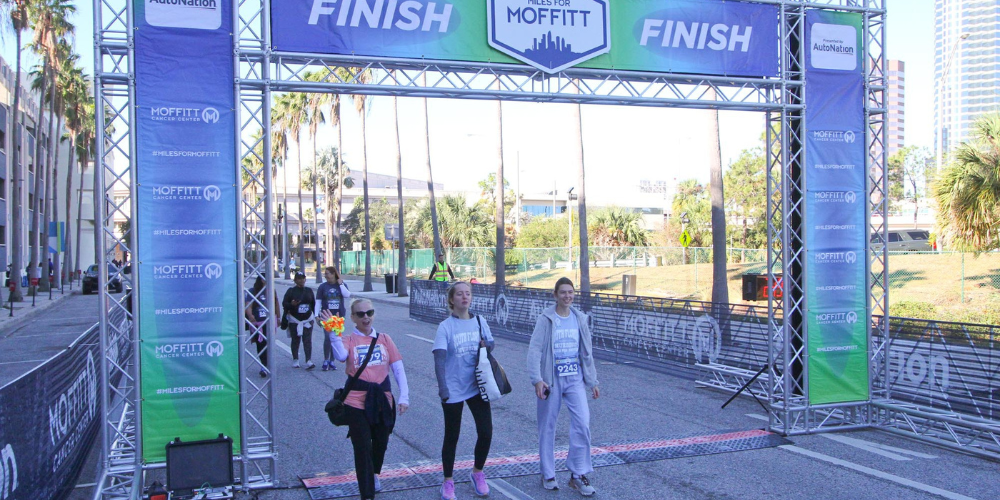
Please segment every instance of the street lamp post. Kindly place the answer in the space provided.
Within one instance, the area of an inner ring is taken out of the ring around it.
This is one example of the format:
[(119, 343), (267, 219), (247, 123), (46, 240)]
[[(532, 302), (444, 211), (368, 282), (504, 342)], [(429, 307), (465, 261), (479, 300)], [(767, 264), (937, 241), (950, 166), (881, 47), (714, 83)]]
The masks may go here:
[(954, 43), (942, 70), (942, 74), (939, 83), (939, 91), (938, 114), (939, 125), (937, 133), (937, 140), (936, 163), (937, 170), (940, 172), (944, 156), (943, 152), (944, 144), (943, 138), (945, 127), (944, 118), (944, 114), (946, 91), (945, 87), (950, 68), (961, 42), (969, 38), (970, 33), (962, 33)]

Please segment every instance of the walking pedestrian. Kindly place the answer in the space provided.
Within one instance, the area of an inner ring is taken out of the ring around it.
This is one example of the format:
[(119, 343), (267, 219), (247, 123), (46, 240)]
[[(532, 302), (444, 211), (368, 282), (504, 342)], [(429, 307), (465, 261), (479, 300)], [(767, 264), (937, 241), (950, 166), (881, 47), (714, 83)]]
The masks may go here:
[(293, 368), (299, 368), (299, 347), (301, 342), (304, 351), (305, 365), (306, 370), (311, 370), (315, 368), (315, 364), (311, 361), (312, 347), (312, 332), (315, 320), (315, 296), (311, 288), (305, 287), (306, 277), (304, 273), (296, 273), (294, 277), (295, 286), (288, 289), (283, 297), (282, 304), (285, 319), (288, 325), (288, 331), (291, 337), (291, 346), (293, 361)]
[(433, 346), (435, 369), (444, 416), (444, 438), (442, 448), (442, 463), (444, 479), (441, 489), (441, 500), (452, 500), (456, 499), (453, 475), (456, 450), (460, 435), (463, 407), (468, 406), (476, 424), (477, 438), (474, 450), (474, 462), (471, 477), (475, 493), (481, 496), (488, 495), (490, 490), (483, 471), (491, 445), (492, 435), (492, 423), (491, 404), (480, 395), (475, 373), (479, 357), (479, 347), (484, 346), (491, 352), (494, 347), (494, 339), (487, 323), (468, 311), (472, 302), (472, 290), (469, 284), (461, 281), (449, 286), (447, 293), (447, 302), (452, 314), (439, 325)]
[[(331, 266), (325, 268), (324, 275), (326, 281), (319, 285), (317, 292), (318, 310), (328, 312), (333, 315), (346, 319), (346, 299), (351, 297), (351, 293), (336, 267)], [(324, 358), (322, 371), (336, 370), (331, 343), (329, 335), (323, 335), (323, 348)]]
[[(373, 323), (375, 311), (370, 300), (357, 298), (351, 305), (351, 318), (355, 325), (354, 332), (342, 336), (332, 332), (328, 333), (336, 360), (346, 363), (345, 370), (349, 380), (363, 363), (374, 343), (374, 347), (367, 365), (355, 382), (344, 401), (349, 422), (349, 436), (353, 445), (356, 474), (361, 500), (374, 499), (376, 493), (382, 489), (379, 479), (389, 438), (395, 423), (397, 407), (400, 416), (409, 409), (409, 391), (402, 358), (394, 342), (388, 334), (376, 332)], [(400, 389), (398, 403), (394, 400), (388, 375), (390, 368)], [(324, 310), (320, 315), (321, 320), (327, 321), (332, 315)]]
[(585, 393), (588, 389), (596, 400), (600, 395), (592, 348), (592, 338), (586, 315), (572, 305), (576, 293), (572, 281), (564, 277), (557, 281), (554, 289), (555, 305), (545, 309), (538, 318), (530, 340), (527, 357), (529, 377), (535, 388), (537, 399), (537, 419), (539, 438), (540, 468), (543, 488), (550, 490), (558, 489), (554, 464), (555, 429), (560, 409), (564, 402), (570, 413), (569, 451), (566, 464), (571, 473), (568, 485), (584, 496), (590, 496), (597, 492), (586, 475), (593, 472), (591, 453), (590, 411)]
[(432, 267), (428, 280), (440, 281), (442, 282), (447, 281), (450, 275), (451, 281), (456, 279), (453, 271), (450, 265), (446, 263), (446, 256), (444, 252), (438, 253), (438, 260)]
[[(249, 324), (247, 328), (252, 336), (251, 342), (255, 343), (259, 360), (262, 366), (259, 373), (262, 378), (268, 377), (267, 347), (269, 336), (268, 327), (270, 312), (267, 306), (266, 293), (266, 284), (264, 278), (258, 275), (252, 287), (246, 294), (245, 302), (247, 306), (245, 310), (245, 316)], [(273, 297), (275, 311), (280, 309), (276, 292)]]

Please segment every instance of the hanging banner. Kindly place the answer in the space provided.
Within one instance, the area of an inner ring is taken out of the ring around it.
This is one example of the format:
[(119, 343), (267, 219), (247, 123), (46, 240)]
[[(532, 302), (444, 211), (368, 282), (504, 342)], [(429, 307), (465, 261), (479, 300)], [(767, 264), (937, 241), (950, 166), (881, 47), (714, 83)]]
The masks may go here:
[(778, 76), (779, 61), (778, 5), (718, 0), (451, 0), (287, 0), (272, 11), (272, 47), (274, 51), (492, 63), (526, 63), (551, 74), (571, 66), (595, 69), (760, 77)]
[(865, 116), (862, 53), (862, 15), (818, 10), (806, 12), (806, 130), (806, 187), (807, 309), (808, 383), (809, 399), (812, 404), (863, 401), (869, 399), (868, 350), (868, 290), (866, 276), (867, 213)]
[(188, 1), (136, 0), (135, 64), (136, 68), (138, 247), (138, 276), (141, 284), (139, 325), (141, 376), (143, 458), (151, 463), (165, 460), (165, 444), (177, 437), (187, 441), (215, 438), (220, 432), (233, 438), (235, 450), (240, 448), (239, 351), (239, 330), (236, 213), (235, 107), (231, 0), (194, 0)]
[(48, 231), (49, 253), (65, 252), (65, 222), (50, 221)]

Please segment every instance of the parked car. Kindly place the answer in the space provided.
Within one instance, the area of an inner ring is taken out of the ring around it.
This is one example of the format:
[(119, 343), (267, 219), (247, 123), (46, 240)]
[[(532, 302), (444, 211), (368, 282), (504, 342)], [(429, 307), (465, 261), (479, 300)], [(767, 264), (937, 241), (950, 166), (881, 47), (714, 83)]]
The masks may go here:
[[(910, 252), (925, 251), (929, 252), (934, 250), (929, 239), (929, 231), (920, 229), (893, 229), (887, 231), (886, 237), (888, 242), (888, 251), (906, 251)], [(870, 241), (872, 249), (877, 250), (881, 249), (884, 243), (881, 238), (881, 234), (877, 233), (871, 235)]]
[[(85, 271), (82, 282), (82, 293), (85, 294), (96, 292), (98, 285), (98, 276), (99, 268), (97, 264), (93, 264)], [(123, 284), (117, 275), (118, 271), (117, 267), (112, 264), (108, 264), (108, 289), (115, 293), (119, 293), (123, 291)]]

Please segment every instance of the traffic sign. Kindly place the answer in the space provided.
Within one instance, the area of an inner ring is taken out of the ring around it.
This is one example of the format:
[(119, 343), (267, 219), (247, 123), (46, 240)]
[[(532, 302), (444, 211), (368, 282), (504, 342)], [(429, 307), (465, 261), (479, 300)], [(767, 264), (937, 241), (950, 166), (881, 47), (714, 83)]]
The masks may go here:
[(686, 229), (681, 233), (679, 240), (680, 244), (685, 248), (689, 247), (689, 246), (692, 241), (692, 237)]

